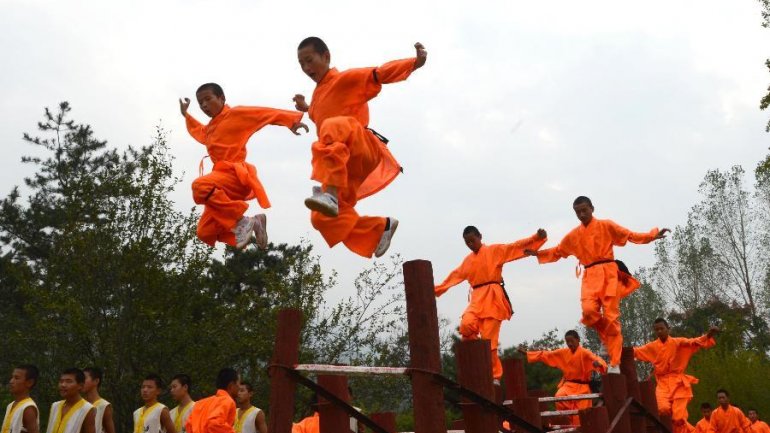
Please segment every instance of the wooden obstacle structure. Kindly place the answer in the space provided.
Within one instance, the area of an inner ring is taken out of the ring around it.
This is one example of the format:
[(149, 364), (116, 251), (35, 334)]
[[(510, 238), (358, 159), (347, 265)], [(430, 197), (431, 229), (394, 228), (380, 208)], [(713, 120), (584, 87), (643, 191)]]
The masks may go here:
[[(269, 429), (270, 433), (291, 433), (296, 385), (301, 384), (317, 393), (321, 433), (348, 433), (351, 416), (375, 433), (395, 433), (395, 413), (377, 413), (366, 416), (351, 406), (347, 383), (348, 375), (403, 375), (411, 379), (415, 433), (447, 433), (445, 417), (444, 390), (452, 391), (463, 399), (457, 403), (463, 414), (463, 419), (452, 425), (469, 433), (496, 433), (500, 431), (523, 433), (567, 433), (580, 430), (586, 433), (671, 433), (670, 419), (659, 420), (653, 384), (648, 381), (638, 382), (631, 348), (624, 348), (620, 374), (603, 375), (603, 393), (566, 397), (532, 396), (527, 390), (523, 359), (503, 359), (506, 401), (499, 389), (492, 384), (490, 344), (488, 340), (461, 341), (456, 347), (458, 378), (457, 383), (441, 374), (439, 331), (432, 267), (429, 261), (415, 260), (404, 263), (403, 271), (406, 296), (410, 357), (410, 367), (381, 367), (299, 364), (300, 337), (303, 320), (300, 310), (288, 309), (279, 312), (274, 353), (269, 369), (270, 379), (270, 406)], [(605, 405), (578, 411), (546, 411), (541, 406), (550, 402), (602, 398)], [(567, 424), (548, 429), (542, 420), (579, 413), (582, 426), (578, 429)], [(310, 380), (302, 374), (316, 374), (317, 381)], [(508, 421), (511, 430), (502, 429), (502, 421)]]

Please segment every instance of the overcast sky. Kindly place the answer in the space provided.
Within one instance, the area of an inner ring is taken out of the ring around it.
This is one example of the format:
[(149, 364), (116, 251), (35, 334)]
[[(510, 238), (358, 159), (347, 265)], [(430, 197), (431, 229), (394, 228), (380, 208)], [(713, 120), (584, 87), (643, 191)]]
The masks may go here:
[[(214, 80), (224, 87), (230, 105), (258, 105), (290, 109), (295, 92), (311, 96), (314, 83), (301, 72), (296, 59), (296, 44), (307, 35), (321, 36), (331, 48), (333, 65), (341, 68), (369, 66), (414, 55), (413, 43), (420, 40), (429, 52), (428, 63), (405, 82), (388, 85), (371, 105), (371, 126), (391, 139), (390, 148), (406, 170), (387, 190), (358, 204), (361, 213), (392, 215), (401, 221), (390, 252), (432, 261), (438, 282), (468, 254), (460, 233), (468, 223), (479, 227), (488, 243), (510, 242), (528, 236), (540, 226), (548, 230), (550, 247), (578, 223), (570, 207), (575, 195), (592, 197), (598, 218), (610, 218), (636, 232), (684, 223), (689, 209), (698, 199), (697, 188), (706, 170), (742, 164), (749, 172), (766, 153), (770, 138), (763, 130), (768, 114), (757, 108), (770, 80), (764, 61), (770, 54), (770, 30), (762, 29), (759, 3), (753, 0), (607, 1), (400, 1), (380, 2), (348, 1), (298, 2), (163, 0), (104, 1), (0, 0), (0, 45), (2, 49), (0, 115), (0, 194), (6, 194), (34, 170), (18, 161), (34, 150), (20, 140), (23, 132), (33, 131), (45, 107), (69, 100), (76, 120), (93, 125), (97, 136), (119, 147), (148, 144), (159, 121), (167, 129), (177, 171), (185, 177), (173, 199), (181, 210), (194, 206), (189, 187), (205, 149), (187, 135), (176, 98), (191, 97), (199, 84)], [(370, 263), (339, 246), (330, 250), (311, 226), (302, 200), (310, 193), (310, 145), (316, 132), (297, 138), (283, 128), (269, 127), (250, 140), (248, 160), (256, 165), (274, 206), (268, 213), (271, 242), (297, 243), (303, 236), (312, 242), (326, 270), (339, 270), (339, 284), (328, 299), (351, 295), (353, 278)], [(516, 315), (502, 327), (502, 346), (537, 337), (550, 328), (569, 329), (579, 321), (579, 282), (574, 276), (573, 258), (543, 267), (530, 259), (507, 264), (504, 275)], [(460, 285), (438, 299), (439, 313), (457, 322), (467, 303), (468, 285)], [(632, 245), (615, 251), (632, 269), (653, 264), (653, 247)], [(205, 121), (205, 117), (194, 103), (190, 113)]]

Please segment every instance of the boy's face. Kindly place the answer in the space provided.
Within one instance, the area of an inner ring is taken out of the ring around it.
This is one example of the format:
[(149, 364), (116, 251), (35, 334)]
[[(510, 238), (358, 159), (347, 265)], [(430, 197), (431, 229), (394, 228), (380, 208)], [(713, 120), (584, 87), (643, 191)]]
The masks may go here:
[(178, 402), (182, 400), (188, 393), (187, 386), (183, 385), (176, 379), (171, 382), (169, 388), (169, 392), (172, 398), (173, 399)]
[(196, 98), (202, 111), (208, 116), (212, 118), (218, 115), (222, 110), (225, 104), (225, 100), (224, 96), (218, 96), (210, 89), (204, 89), (197, 93), (196, 94)]
[(32, 381), (26, 379), (26, 371), (22, 369), (14, 369), (11, 375), (9, 382), (9, 390), (12, 395), (20, 394), (31, 389), (32, 385)]
[(579, 346), (579, 340), (574, 337), (574, 336), (570, 335), (565, 337), (565, 342), (567, 346), (570, 350), (574, 352)]
[(666, 324), (662, 322), (657, 322), (659, 323), (654, 323), (653, 328), (654, 331), (656, 336), (661, 340), (665, 340), (668, 338), (669, 334), (669, 328)]
[(141, 387), (141, 396), (142, 400), (146, 402), (155, 400), (159, 397), (160, 391), (155, 381), (153, 380), (143, 380)]
[(585, 226), (591, 221), (592, 217), (593, 210), (594, 210), (592, 206), (585, 202), (582, 202), (573, 206), (573, 210), (574, 210), (577, 217)]
[(251, 401), (252, 394), (245, 385), (240, 385), (239, 388), (236, 401), (240, 404), (244, 404)]
[(721, 392), (717, 394), (717, 399), (718, 403), (722, 406), (727, 406), (729, 403), (729, 397), (726, 395), (728, 394), (722, 393)]
[(749, 410), (747, 413), (747, 417), (753, 422), (756, 422), (758, 418), (758, 416), (757, 412), (753, 410)]
[(91, 391), (92, 389), (97, 388), (99, 382), (98, 379), (94, 379), (89, 372), (85, 372), (85, 381), (83, 387), (83, 392), (87, 393)]
[(712, 410), (711, 408), (701, 408), (701, 412), (703, 417), (708, 420), (710, 417)]
[(318, 83), (322, 80), (330, 68), (330, 52), (328, 51), (322, 54), (317, 52), (311, 44), (298, 50), (298, 60), (302, 70), (307, 75), (315, 82)]
[(462, 236), (466, 245), (470, 249), (475, 253), (479, 250), (482, 244), (482, 237), (475, 233), (469, 233)]
[(71, 374), (66, 374), (59, 377), (59, 392), (61, 397), (66, 399), (75, 395), (77, 395), (81, 392), (83, 385), (77, 382), (77, 380), (75, 376)]

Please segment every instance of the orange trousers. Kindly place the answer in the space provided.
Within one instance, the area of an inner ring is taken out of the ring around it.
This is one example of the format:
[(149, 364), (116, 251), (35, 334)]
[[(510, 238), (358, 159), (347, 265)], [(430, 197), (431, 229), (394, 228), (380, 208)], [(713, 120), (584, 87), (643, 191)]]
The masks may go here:
[(235, 246), (235, 237), (231, 230), (242, 217), (248, 208), (248, 204), (244, 200), (253, 196), (251, 187), (242, 183), (233, 170), (215, 170), (210, 173), (202, 176), (194, 180), (192, 184), (193, 198), (196, 204), (204, 205), (204, 210), (200, 218), (197, 228), (197, 235), (199, 239), (210, 246), (214, 246), (216, 241), (224, 242), (231, 246)]
[(491, 366), (493, 378), (499, 380), (503, 374), (503, 370), (501, 362), (498, 355), (499, 335), (502, 321), (492, 318), (480, 318), (473, 313), (466, 311), (463, 315), (460, 323), (459, 330), (463, 340), (472, 340), (481, 338), (489, 340), (491, 347)]
[(619, 365), (620, 363), (623, 340), (621, 332), (621, 325), (619, 320), (620, 312), (619, 308), (620, 300), (619, 296), (592, 296), (581, 299), (582, 315), (581, 322), (587, 326), (594, 328), (597, 332), (600, 339), (605, 346), (610, 358), (610, 365)]
[[(555, 395), (557, 397), (586, 394), (592, 393), (589, 386), (590, 385), (564, 381), (559, 387)], [(578, 410), (592, 407), (592, 403), (591, 400), (573, 400), (569, 401), (556, 402), (556, 410)], [(571, 425), (580, 425), (579, 415), (571, 415), (569, 417)]]
[(312, 179), (321, 183), (324, 190), (330, 186), (337, 187), (338, 193), (339, 213), (337, 217), (328, 217), (318, 212), (311, 212), (311, 223), (322, 235), (331, 248), (341, 242), (351, 251), (364, 257), (372, 257), (386, 226), (386, 218), (382, 217), (360, 216), (354, 208), (358, 200), (358, 189), (381, 162), (380, 142), (353, 117), (341, 116), (327, 119), (323, 122), (319, 132), (319, 140), (312, 144)]
[(662, 415), (670, 415), (672, 419), (673, 429), (673, 433), (687, 433), (694, 428), (688, 422), (688, 413), (687, 406), (691, 398), (691, 392), (686, 387), (682, 385), (683, 380), (681, 375), (668, 375), (661, 377), (656, 377), (656, 397), (659, 413)]

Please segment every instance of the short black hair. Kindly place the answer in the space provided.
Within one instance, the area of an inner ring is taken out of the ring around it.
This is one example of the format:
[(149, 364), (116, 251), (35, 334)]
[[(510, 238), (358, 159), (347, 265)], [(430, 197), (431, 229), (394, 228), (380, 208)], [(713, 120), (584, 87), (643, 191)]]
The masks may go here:
[(311, 36), (302, 40), (298, 46), (298, 50), (302, 49), (309, 46), (312, 46), (314, 51), (319, 54), (324, 54), (329, 52), (329, 48), (323, 40), (318, 37)]
[(217, 389), (226, 389), (230, 383), (237, 382), (239, 376), (237, 372), (233, 368), (227, 367), (221, 369), (218, 373), (215, 384)]
[(25, 380), (32, 380), (33, 384), (31, 388), (34, 388), (37, 384), (39, 376), (39, 369), (35, 365), (29, 364), (22, 364), (15, 367), (15, 368), (20, 370), (24, 370), (25, 374)]
[(68, 368), (62, 371), (62, 372), (60, 376), (68, 375), (72, 375), (76, 378), (75, 379), (78, 384), (83, 384), (85, 381), (85, 375), (84, 373), (81, 369), (73, 367), (72, 368)]
[(184, 374), (178, 374), (174, 376), (173, 375), (172, 381), (176, 380), (181, 384), (179, 385), (185, 386), (188, 388), (188, 392), (191, 388), (192, 383), (190, 375)]
[(670, 326), (668, 322), (664, 318), (660, 317), (659, 317), (655, 319), (653, 324), (663, 323), (667, 328), (670, 328)]
[(584, 196), (578, 196), (573, 202), (573, 207), (578, 205), (582, 203), (587, 203), (593, 210), (593, 206), (594, 207), (589, 197)]
[(465, 236), (469, 234), (473, 234), (477, 236), (481, 236), (481, 234), (477, 227), (470, 225), (464, 228), (463, 232), (463, 236)]
[(729, 397), (730, 394), (729, 393), (726, 389), (722, 388), (721, 388), (716, 391), (716, 393), (717, 395), (721, 393), (722, 393)]
[(253, 387), (251, 383), (247, 381), (242, 381), (241, 380), (240, 385), (245, 386), (248, 391), (249, 392), (253, 392)]
[(203, 84), (196, 90), (196, 94), (201, 92), (205, 90), (211, 90), (215, 96), (220, 97), (225, 97), (224, 92), (221, 86), (216, 83), (211, 82)]
[(577, 331), (575, 330), (568, 330), (565, 334), (564, 336), (566, 340), (566, 337), (571, 336), (580, 341), (580, 337)]
[(154, 373), (149, 373), (144, 377), (143, 381), (154, 381), (158, 389), (163, 389), (163, 381), (161, 377), (158, 374)]
[(746, 412), (749, 413), (747, 412), (752, 412), (752, 411), (758, 414), (758, 412), (756, 408), (751, 407), (749, 408), (748, 408)]
[(83, 373), (87, 374), (94, 380), (98, 379), (100, 381), (99, 382), (97, 386), (98, 389), (101, 385), (103, 376), (103, 372), (100, 368), (96, 367), (87, 367), (83, 369)]
[(707, 402), (703, 402), (700, 406), (701, 409), (712, 409), (712, 408), (711, 404)]

